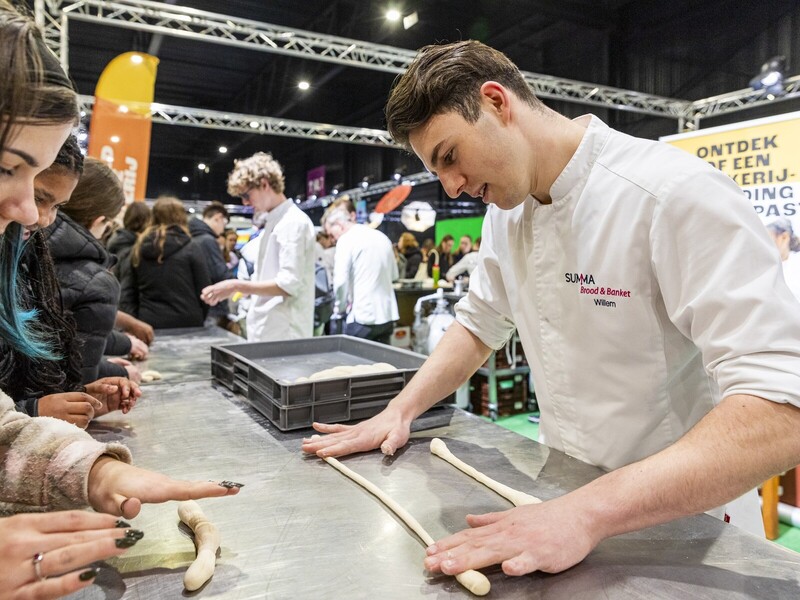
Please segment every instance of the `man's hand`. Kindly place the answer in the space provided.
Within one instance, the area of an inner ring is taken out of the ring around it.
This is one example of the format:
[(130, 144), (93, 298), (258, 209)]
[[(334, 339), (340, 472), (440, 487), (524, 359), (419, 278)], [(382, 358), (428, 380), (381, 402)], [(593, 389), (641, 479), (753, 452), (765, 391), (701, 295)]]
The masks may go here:
[(121, 377), (106, 377), (86, 385), (86, 392), (99, 401), (103, 406), (95, 411), (95, 418), (116, 410), (121, 410), (124, 415), (132, 410), (141, 394), (139, 386), (131, 380)]
[(477, 569), (500, 563), (505, 574), (517, 576), (536, 571), (555, 573), (563, 571), (582, 561), (599, 542), (601, 538), (592, 532), (589, 524), (582, 521), (580, 508), (573, 505), (569, 495), (540, 504), (522, 506), (503, 512), (467, 516), (467, 521), (471, 528), (440, 540), (428, 548), (424, 566), (430, 571), (454, 575), (469, 569)]
[(149, 352), (147, 344), (135, 336), (129, 333), (124, 334), (130, 339), (131, 345), (130, 356), (131, 360), (144, 360), (148, 356)]
[(38, 415), (58, 418), (73, 424), (83, 429), (87, 427), (92, 418), (102, 409), (102, 403), (89, 394), (80, 392), (72, 392), (47, 395), (38, 400)]
[(107, 456), (101, 456), (93, 465), (88, 478), (88, 492), (90, 505), (97, 511), (130, 518), (137, 516), (143, 503), (156, 503), (232, 495), (237, 494), (241, 485), (230, 482), (185, 481), (175, 480), (165, 475), (136, 467)]
[(201, 293), (201, 299), (212, 307), (232, 296), (236, 293), (241, 282), (235, 279), (228, 279), (204, 288)]
[(384, 411), (373, 417), (354, 426), (339, 424), (330, 424), (314, 423), (313, 426), (318, 432), (331, 434), (323, 437), (317, 436), (304, 439), (302, 447), (303, 452), (316, 454), (321, 457), (337, 457), (358, 452), (368, 451), (380, 447), (383, 453), (387, 455), (393, 455), (396, 450), (407, 443), (410, 433), (410, 422), (403, 421), (398, 411), (394, 411), (391, 407), (387, 407)]

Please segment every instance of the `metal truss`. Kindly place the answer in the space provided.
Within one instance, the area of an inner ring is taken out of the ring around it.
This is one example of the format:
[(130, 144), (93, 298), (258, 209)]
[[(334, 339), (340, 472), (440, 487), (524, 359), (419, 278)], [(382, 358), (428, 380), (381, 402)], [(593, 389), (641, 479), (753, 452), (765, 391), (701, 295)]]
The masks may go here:
[[(72, 19), (233, 46), (393, 73), (403, 73), (417, 52), (346, 38), (321, 34), (147, 0), (35, 0), (37, 20), (44, 29), (48, 45), (55, 49), (66, 69), (68, 58), (68, 21)], [(527, 72), (523, 72), (526, 81), (539, 97), (677, 119), (681, 130), (689, 121), (698, 127), (701, 118), (721, 115), (800, 95), (800, 76), (786, 80), (785, 94), (773, 100), (765, 92), (746, 89), (692, 102)], [(352, 138), (340, 132), (350, 128), (301, 123), (288, 134), (277, 119), (246, 116), (251, 120), (263, 120), (265, 134), (301, 136), (308, 130), (310, 137), (393, 147), (391, 141), (373, 137), (374, 132)], [(180, 108), (186, 117), (154, 115), (156, 121), (231, 130), (253, 131), (239, 123), (230, 122), (232, 115), (199, 109)]]
[[(209, 129), (214, 129), (309, 139), (398, 148), (392, 141), (387, 131), (374, 129), (350, 127), (260, 116), (199, 109), (156, 103), (148, 104), (153, 123), (188, 126)], [(80, 95), (79, 99), (81, 110), (90, 113), (94, 103), (94, 96)]]
[(765, 90), (755, 90), (747, 88), (693, 102), (685, 118), (697, 122), (702, 118), (722, 115), (771, 103), (800, 97), (800, 76), (795, 76), (784, 80), (784, 92), (780, 95), (773, 95)]
[[(199, 10), (145, 0), (121, 0), (111, 1), (91, 0), (65, 1), (60, 3), (62, 14), (68, 19), (97, 23), (208, 42), (393, 73), (403, 73), (416, 55), (416, 51), (301, 30)], [(691, 102), (594, 84), (524, 72), (524, 77), (533, 90), (540, 97), (678, 119), (686, 110)], [(67, 52), (65, 45), (60, 53)]]

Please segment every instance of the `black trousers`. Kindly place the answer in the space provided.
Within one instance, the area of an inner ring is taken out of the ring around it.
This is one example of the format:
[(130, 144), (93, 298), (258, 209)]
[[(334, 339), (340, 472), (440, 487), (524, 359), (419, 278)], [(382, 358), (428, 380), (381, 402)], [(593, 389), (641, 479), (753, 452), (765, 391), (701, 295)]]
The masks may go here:
[(369, 325), (362, 324), (354, 322), (344, 324), (344, 334), (369, 340), (375, 341), (386, 344), (390, 344), (390, 340), (394, 327), (394, 322), (388, 322), (383, 324)]

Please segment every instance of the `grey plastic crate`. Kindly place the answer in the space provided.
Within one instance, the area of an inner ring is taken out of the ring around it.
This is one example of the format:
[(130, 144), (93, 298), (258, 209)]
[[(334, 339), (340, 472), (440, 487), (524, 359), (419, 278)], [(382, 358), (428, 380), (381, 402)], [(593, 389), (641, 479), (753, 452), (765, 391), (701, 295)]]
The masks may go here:
[[(367, 418), (380, 412), (407, 384), (427, 357), (413, 352), (353, 337), (341, 335), (277, 342), (247, 343), (211, 346), (212, 374), (215, 380), (233, 391), (247, 396), (255, 407), (282, 431), (309, 427), (314, 422), (332, 423)], [(297, 383), (293, 381), (300, 377), (307, 377), (316, 372), (341, 365), (371, 364), (384, 361), (396, 367), (395, 371)], [(455, 397), (451, 396), (441, 403), (452, 403)]]

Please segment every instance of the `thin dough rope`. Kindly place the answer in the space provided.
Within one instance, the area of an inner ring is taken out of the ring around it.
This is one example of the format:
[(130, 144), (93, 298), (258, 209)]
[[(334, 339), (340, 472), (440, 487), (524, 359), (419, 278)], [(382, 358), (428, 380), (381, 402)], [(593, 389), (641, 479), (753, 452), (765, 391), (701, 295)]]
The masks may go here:
[(431, 442), (430, 447), (430, 451), (452, 465), (508, 500), (516, 506), (540, 503), (543, 502), (538, 498), (509, 487), (490, 478), (471, 466), (458, 459), (447, 447), (445, 443), (439, 438), (434, 438)]
[[(434, 543), (433, 539), (419, 523), (415, 518), (378, 487), (365, 478), (346, 467), (333, 457), (324, 457), (325, 461), (346, 476), (360, 485), (376, 497), (392, 511), (428, 546)], [(490, 581), (481, 573), (474, 570), (469, 570), (455, 576), (458, 582), (475, 595), (484, 597), (490, 590)]]

